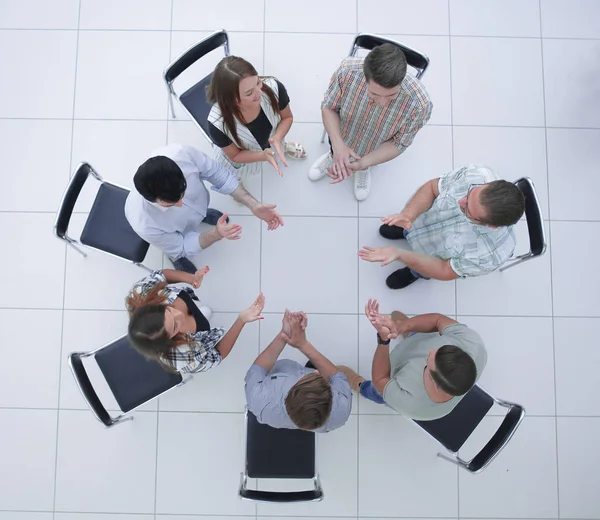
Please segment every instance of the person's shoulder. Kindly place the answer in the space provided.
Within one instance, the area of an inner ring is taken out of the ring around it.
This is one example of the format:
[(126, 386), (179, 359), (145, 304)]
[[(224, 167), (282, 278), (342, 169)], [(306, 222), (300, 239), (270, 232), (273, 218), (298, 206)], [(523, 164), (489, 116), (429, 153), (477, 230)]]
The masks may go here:
[(413, 100), (417, 109), (421, 110), (425, 110), (432, 104), (430, 96), (424, 86), (419, 79), (409, 74), (406, 74), (405, 78), (401, 85), (402, 90)]
[(364, 76), (363, 67), (364, 62), (364, 58), (347, 57), (343, 60), (338, 68), (338, 74), (353, 76), (357, 74)]

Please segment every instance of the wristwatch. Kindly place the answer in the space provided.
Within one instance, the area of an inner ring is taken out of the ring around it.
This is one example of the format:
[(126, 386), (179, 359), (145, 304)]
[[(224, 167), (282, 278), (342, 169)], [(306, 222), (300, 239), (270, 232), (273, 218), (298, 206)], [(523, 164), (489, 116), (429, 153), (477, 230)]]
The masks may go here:
[(378, 344), (383, 345), (389, 345), (390, 343), (390, 339), (384, 340), (383, 340), (379, 334), (378, 332), (377, 334), (377, 338)]

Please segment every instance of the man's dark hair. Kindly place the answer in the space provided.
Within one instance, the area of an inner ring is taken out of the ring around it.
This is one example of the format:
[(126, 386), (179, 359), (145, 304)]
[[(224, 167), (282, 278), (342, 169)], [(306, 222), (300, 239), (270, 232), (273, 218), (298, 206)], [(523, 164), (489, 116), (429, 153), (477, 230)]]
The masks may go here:
[(140, 166), (134, 176), (134, 185), (138, 192), (147, 200), (151, 202), (155, 202), (159, 199), (166, 202), (173, 203), (177, 202), (182, 198), (187, 186), (185, 178), (180, 168), (172, 159), (162, 156), (157, 156), (149, 159)]
[(444, 392), (453, 396), (458, 396), (466, 394), (473, 386), (476, 381), (477, 372), (475, 362), (468, 354), (458, 347), (453, 345), (444, 345), (437, 350), (434, 358), (435, 360), (436, 371), (430, 370), (431, 376), (438, 387)]
[(363, 65), (363, 71), (367, 82), (373, 81), (380, 86), (384, 88), (393, 88), (401, 84), (406, 74), (407, 68), (407, 63), (405, 55), (398, 47), (390, 43), (385, 43), (376, 47), (366, 55)]
[(485, 218), (482, 218), (482, 223), (487, 225), (499, 227), (512, 225), (516, 224), (523, 215), (525, 210), (525, 198), (523, 194), (516, 185), (505, 180), (497, 180), (486, 184), (481, 191), (480, 198), (481, 205), (485, 208), (486, 214)]
[(331, 413), (333, 401), (333, 395), (330, 383), (316, 371), (299, 380), (290, 390), (285, 399), (285, 404), (286, 410), (290, 418), (299, 429), (306, 430), (314, 430), (323, 426), (328, 419)]

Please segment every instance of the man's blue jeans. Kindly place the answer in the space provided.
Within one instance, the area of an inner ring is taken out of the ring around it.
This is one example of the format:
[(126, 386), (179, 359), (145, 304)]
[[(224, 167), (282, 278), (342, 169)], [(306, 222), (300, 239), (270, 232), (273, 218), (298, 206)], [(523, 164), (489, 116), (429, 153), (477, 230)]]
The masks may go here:
[(359, 387), (359, 393), (364, 397), (378, 404), (386, 404), (383, 398), (379, 392), (375, 388), (371, 380), (366, 380), (361, 383)]
[[(417, 272), (410, 268), (409, 268), (412, 275), (417, 278), (428, 279), (426, 280), (430, 279), (426, 277)], [(403, 232), (405, 239), (408, 235), (409, 233), (410, 232), (405, 229), (403, 229)]]

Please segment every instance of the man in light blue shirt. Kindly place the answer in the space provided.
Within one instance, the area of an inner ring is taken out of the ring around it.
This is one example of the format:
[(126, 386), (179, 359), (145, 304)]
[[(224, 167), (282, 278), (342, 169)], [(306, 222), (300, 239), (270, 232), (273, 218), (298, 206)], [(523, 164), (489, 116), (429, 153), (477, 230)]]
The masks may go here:
[[(352, 404), (352, 392), (348, 381), (340, 368), (334, 365), (307, 341), (305, 330), (307, 322), (305, 313), (290, 313), (286, 310), (281, 331), (264, 351), (258, 356), (245, 377), (245, 388), (248, 408), (256, 417), (259, 422), (275, 428), (299, 429), (320, 432), (327, 432), (343, 426), (350, 415)], [(295, 361), (287, 360), (276, 361), (287, 343), (298, 349), (308, 357), (312, 368), (304, 367)]]
[[(145, 240), (163, 251), (173, 262), (176, 268), (194, 274), (197, 269), (190, 260), (203, 249), (224, 238), (232, 240), (240, 238), (242, 227), (237, 224), (229, 224), (227, 216), (216, 210), (209, 208), (210, 195), (203, 181), (208, 181), (215, 191), (232, 196), (235, 200), (249, 208), (255, 216), (268, 223), (269, 231), (283, 225), (283, 220), (275, 210), (275, 205), (260, 203), (241, 186), (235, 174), (192, 146), (171, 144), (154, 152), (151, 157), (140, 166), (134, 177), (135, 189), (130, 192), (125, 205), (125, 216), (136, 233)], [(211, 231), (201, 234), (198, 229), (202, 222), (216, 226)]]

